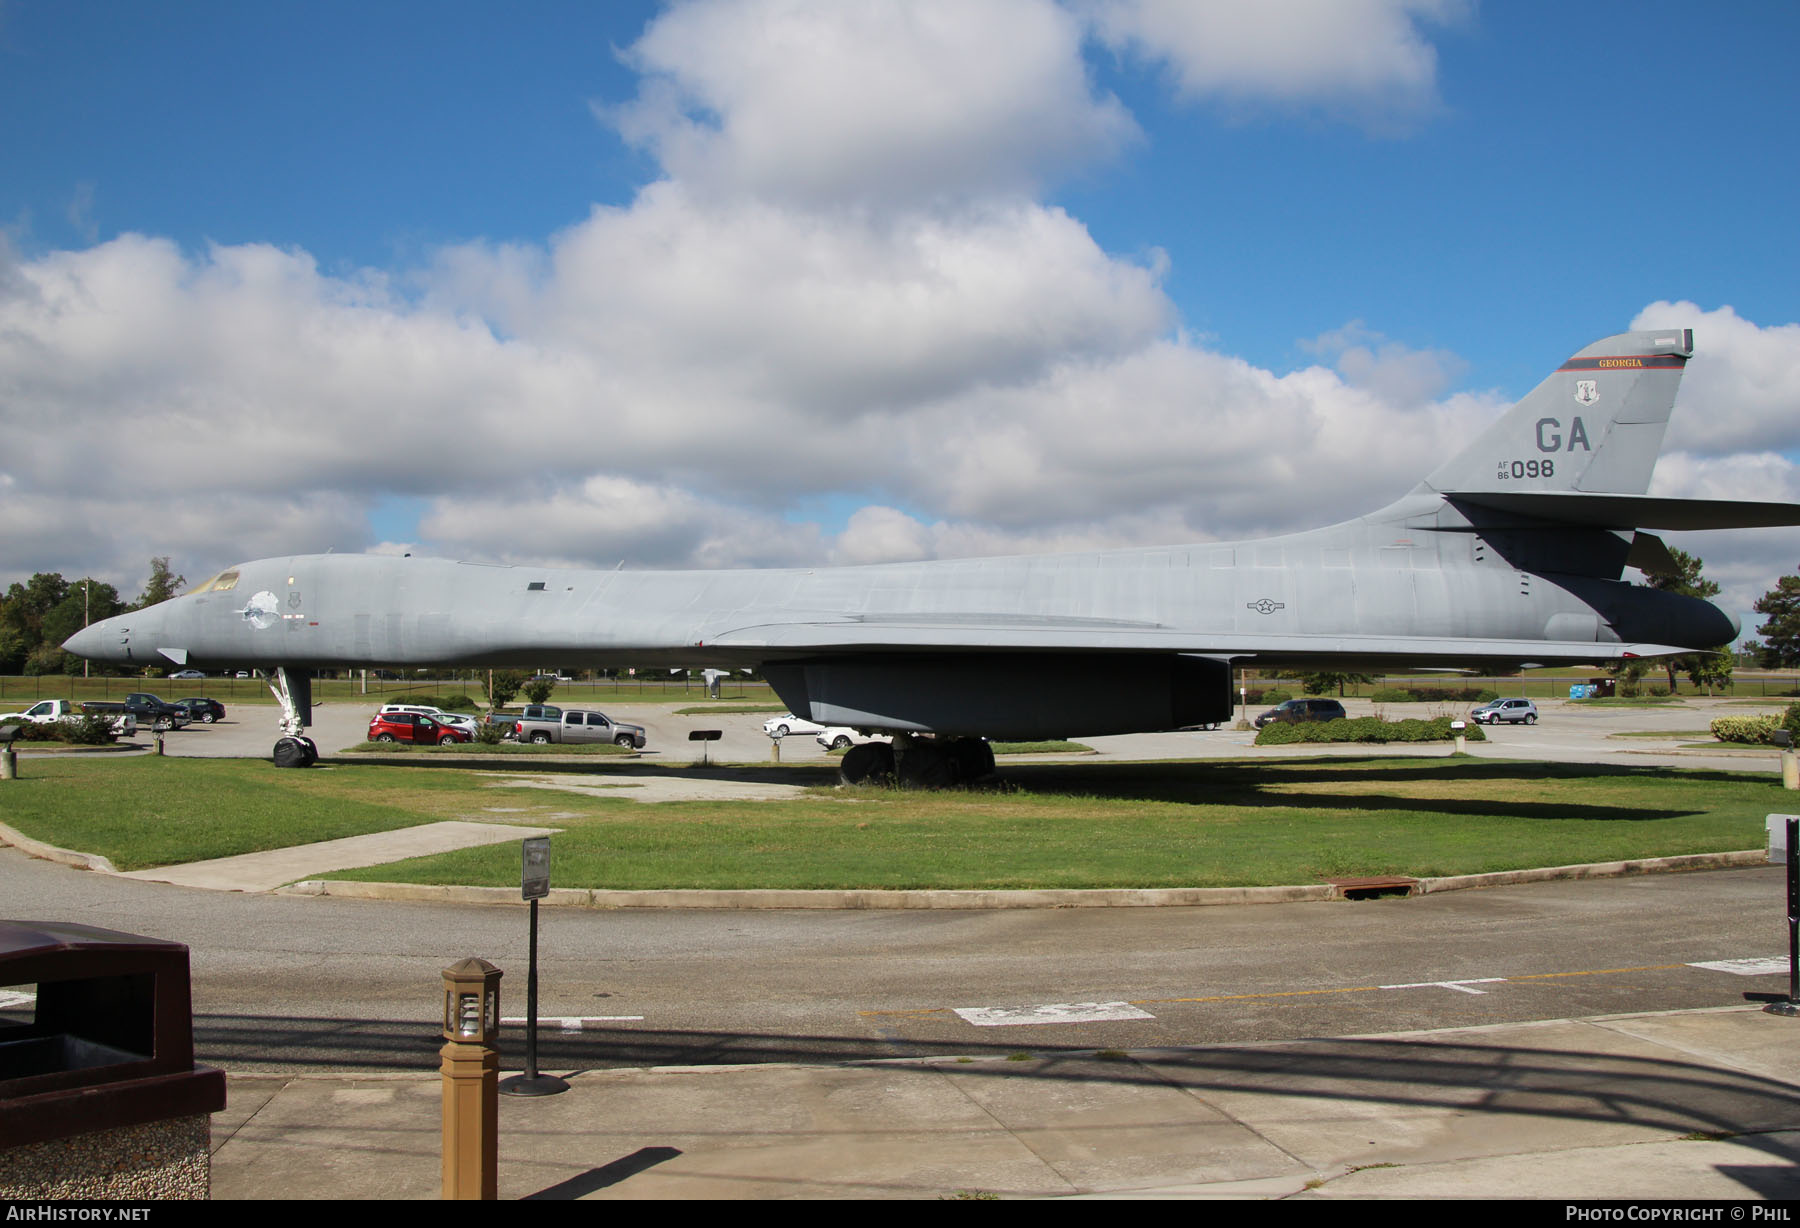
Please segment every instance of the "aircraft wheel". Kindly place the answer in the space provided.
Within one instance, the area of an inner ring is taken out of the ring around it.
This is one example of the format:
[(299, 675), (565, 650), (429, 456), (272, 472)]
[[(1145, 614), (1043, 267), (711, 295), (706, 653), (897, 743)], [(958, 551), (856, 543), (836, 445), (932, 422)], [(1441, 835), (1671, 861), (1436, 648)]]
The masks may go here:
[(278, 740), (274, 747), (273, 758), (275, 765), (280, 768), (296, 768), (308, 766), (310, 762), (305, 742), (298, 737), (288, 736)]
[(546, 732), (540, 731), (532, 734), (530, 740), (533, 745), (544, 745), (549, 744), (551, 740), (550, 735)]
[(318, 761), (319, 756), (316, 744), (310, 737), (302, 736), (296, 739), (304, 746), (306, 757), (304, 766), (311, 766)]
[(983, 739), (970, 737), (956, 739), (950, 743), (948, 750), (953, 765), (955, 779), (962, 782), (978, 780), (993, 776), (996, 770), (994, 756), (990, 744)]
[(952, 756), (945, 745), (935, 742), (917, 739), (896, 757), (897, 777), (902, 788), (937, 789), (947, 788), (955, 782)]
[(854, 785), (868, 783), (884, 783), (894, 777), (895, 761), (892, 747), (888, 743), (870, 742), (853, 746), (841, 760), (839, 773), (841, 784)]

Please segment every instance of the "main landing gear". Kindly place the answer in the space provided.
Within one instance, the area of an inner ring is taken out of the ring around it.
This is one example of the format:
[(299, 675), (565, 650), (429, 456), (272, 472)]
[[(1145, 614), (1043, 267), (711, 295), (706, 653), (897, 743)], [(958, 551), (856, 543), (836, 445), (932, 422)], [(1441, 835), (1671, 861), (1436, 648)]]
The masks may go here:
[(316, 743), (304, 734), (305, 727), (310, 724), (310, 702), (311, 675), (292, 676), (287, 667), (277, 667), (266, 675), (265, 680), (282, 711), (280, 726), (284, 735), (274, 744), (273, 763), (280, 768), (300, 768), (312, 766), (319, 758)]
[(995, 762), (991, 747), (984, 739), (971, 737), (947, 739), (897, 733), (891, 743), (873, 742), (858, 744), (846, 752), (840, 763), (840, 781), (846, 785), (896, 783), (903, 788), (937, 789), (973, 782), (995, 775)]

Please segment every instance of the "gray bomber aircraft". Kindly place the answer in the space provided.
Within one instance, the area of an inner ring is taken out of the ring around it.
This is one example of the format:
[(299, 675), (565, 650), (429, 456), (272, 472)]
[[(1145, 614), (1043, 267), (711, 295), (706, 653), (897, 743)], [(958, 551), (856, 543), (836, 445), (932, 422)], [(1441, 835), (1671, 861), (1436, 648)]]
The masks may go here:
[[(639, 572), (571, 570), (372, 555), (310, 555), (245, 562), (164, 603), (93, 624), (67, 641), (68, 651), (111, 664), (263, 669), (284, 711), (274, 761), (287, 767), (312, 762), (310, 678), (314, 668), (395, 665), (759, 666), (790, 710), (819, 723), (894, 733), (901, 778), (928, 782), (986, 775), (994, 763), (982, 737), (1031, 738), (1165, 730), (1223, 721), (1233, 710), (1232, 664), (1308, 668), (1510, 668), (1526, 663), (1597, 663), (1716, 647), (1736, 637), (1737, 621), (1709, 603), (1624, 582), (1625, 566), (1656, 569), (1669, 555), (1652, 530), (1800, 525), (1800, 505), (1648, 497), (1646, 493), (1692, 342), (1692, 330), (1655, 330), (1611, 336), (1579, 351), (1465, 449), (1386, 508), (1327, 528), (1262, 540), (1072, 554), (803, 569)], [(873, 741), (846, 754), (843, 771), (850, 781), (895, 772), (895, 748)]]

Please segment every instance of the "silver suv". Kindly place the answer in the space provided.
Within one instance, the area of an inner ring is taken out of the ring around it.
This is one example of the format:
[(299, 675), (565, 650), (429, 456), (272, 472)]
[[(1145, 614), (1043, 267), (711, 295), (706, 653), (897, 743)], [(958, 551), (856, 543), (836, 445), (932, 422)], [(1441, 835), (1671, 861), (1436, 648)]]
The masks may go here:
[(1469, 716), (1477, 723), (1494, 724), (1501, 722), (1535, 724), (1538, 719), (1538, 711), (1531, 700), (1524, 698), (1502, 698), (1496, 699), (1473, 710)]

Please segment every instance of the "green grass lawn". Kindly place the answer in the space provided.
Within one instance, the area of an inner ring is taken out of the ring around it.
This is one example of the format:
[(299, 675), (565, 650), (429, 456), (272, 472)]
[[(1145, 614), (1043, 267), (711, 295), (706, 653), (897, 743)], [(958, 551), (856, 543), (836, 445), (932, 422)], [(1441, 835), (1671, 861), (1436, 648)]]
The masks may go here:
[(468, 817), (470, 781), (466, 776), (370, 765), (367, 774), (359, 767), (280, 772), (266, 761), (59, 755), (21, 758), (21, 778), (0, 784), (0, 820), (30, 836), (61, 847), (105, 855), (123, 870), (220, 857), (411, 826), (442, 819)]
[[(346, 763), (283, 773), (262, 762), (168, 759), (29, 759), (24, 779), (2, 784), (5, 821), (39, 840), (108, 856), (124, 869), (207, 858), (452, 818), (561, 827), (554, 843), (557, 885), (606, 887), (1080, 887), (1257, 885), (1390, 873), (1425, 876), (1761, 847), (1764, 814), (1791, 806), (1774, 776), (1632, 767), (1368, 757), (1192, 763), (1020, 765), (1006, 769), (1006, 784), (989, 790), (932, 793), (829, 787), (830, 765), (715, 767), (711, 775), (812, 785), (791, 801), (642, 803), (532, 787), (530, 783), (561, 779), (589, 785), (628, 784), (635, 769), (621, 764), (488, 765), (420, 756), (420, 766)], [(519, 849), (508, 843), (336, 875), (367, 880), (516, 886)]]

